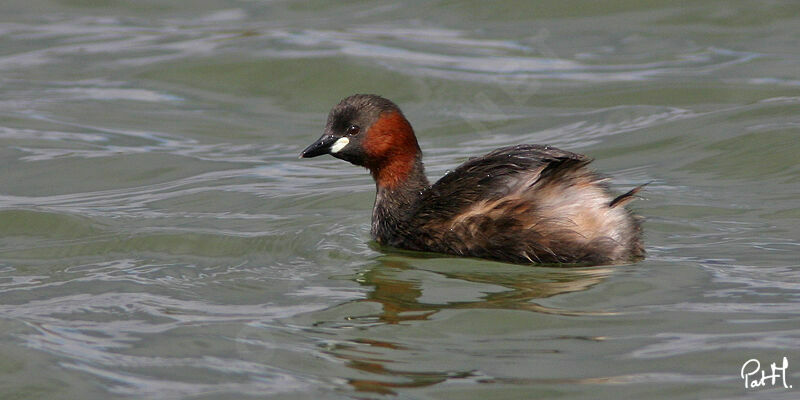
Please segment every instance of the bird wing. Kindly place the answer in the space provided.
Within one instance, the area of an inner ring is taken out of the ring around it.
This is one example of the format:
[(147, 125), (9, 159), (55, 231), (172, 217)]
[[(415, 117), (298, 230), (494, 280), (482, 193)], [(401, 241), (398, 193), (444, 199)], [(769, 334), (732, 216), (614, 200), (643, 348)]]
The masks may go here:
[(593, 161), (589, 157), (548, 146), (526, 144), (500, 148), (480, 157), (472, 158), (444, 176), (438, 181), (424, 194), (425, 200), (421, 202), (421, 207), (416, 214), (430, 218), (436, 216), (436, 220), (452, 218), (470, 208), (474, 208), (476, 203), (495, 200), (517, 194), (522, 194), (541, 179), (561, 169), (577, 169)]
[(603, 183), (604, 179), (585, 167), (592, 159), (586, 156), (547, 146), (531, 145), (519, 145), (499, 149), (468, 161), (443, 177), (425, 192), (410, 222), (415, 228), (413, 241), (421, 247), (447, 253), (524, 262), (558, 263), (573, 260), (590, 260), (591, 254), (608, 254), (619, 245), (616, 238), (621, 236), (614, 231), (617, 226), (628, 226), (626, 212), (608, 214), (613, 199)]

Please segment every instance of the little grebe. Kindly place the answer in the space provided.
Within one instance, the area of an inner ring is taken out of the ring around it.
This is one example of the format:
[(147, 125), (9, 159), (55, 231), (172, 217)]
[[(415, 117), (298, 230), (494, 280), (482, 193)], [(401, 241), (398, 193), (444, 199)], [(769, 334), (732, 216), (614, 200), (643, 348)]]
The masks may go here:
[(300, 154), (301, 159), (327, 154), (369, 169), (376, 183), (377, 193), (373, 211), (371, 233), (378, 243), (405, 249), (484, 258), (516, 263), (564, 263), (599, 264), (632, 261), (644, 257), (639, 220), (624, 207), (642, 186), (615, 198), (611, 195), (602, 178), (586, 167), (591, 158), (548, 146), (523, 145), (501, 148), (466, 162), (431, 186), (425, 176), (421, 151), (411, 125), (395, 103), (379, 96), (358, 94), (345, 98), (330, 111), (323, 135)]

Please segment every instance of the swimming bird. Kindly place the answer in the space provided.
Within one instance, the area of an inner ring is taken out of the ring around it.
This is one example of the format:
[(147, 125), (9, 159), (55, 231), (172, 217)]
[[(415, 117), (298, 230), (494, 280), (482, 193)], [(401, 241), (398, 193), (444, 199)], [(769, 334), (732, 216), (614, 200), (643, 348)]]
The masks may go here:
[(433, 252), (528, 264), (602, 264), (632, 262), (644, 256), (640, 219), (624, 207), (644, 185), (616, 197), (609, 192), (605, 179), (587, 167), (592, 158), (549, 146), (526, 144), (500, 148), (482, 156), (470, 159), (431, 185), (425, 174), (421, 150), (411, 125), (397, 105), (388, 99), (376, 95), (356, 94), (343, 99), (330, 111), (323, 135), (300, 154), (301, 159), (327, 154), (368, 169), (376, 184), (376, 197), (372, 214), (371, 235), (380, 244), (409, 250)]

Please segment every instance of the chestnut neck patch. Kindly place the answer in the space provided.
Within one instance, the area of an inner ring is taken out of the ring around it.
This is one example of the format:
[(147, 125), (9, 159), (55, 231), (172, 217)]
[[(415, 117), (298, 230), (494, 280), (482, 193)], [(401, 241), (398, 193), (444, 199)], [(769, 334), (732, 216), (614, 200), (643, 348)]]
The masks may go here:
[(367, 162), (365, 166), (369, 168), (378, 186), (393, 189), (407, 180), (415, 164), (420, 161), (418, 156), (421, 152), (411, 125), (399, 111), (384, 112), (377, 121), (371, 126), (366, 135), (363, 147), (367, 156)]

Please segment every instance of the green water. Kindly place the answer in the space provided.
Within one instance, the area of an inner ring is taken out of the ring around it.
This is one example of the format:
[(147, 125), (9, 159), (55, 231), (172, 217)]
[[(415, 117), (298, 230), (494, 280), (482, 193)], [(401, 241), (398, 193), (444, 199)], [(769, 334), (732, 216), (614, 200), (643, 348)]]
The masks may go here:
[[(204, 0), (196, 1), (4, 0), (0, 5), (0, 399), (495, 399), (797, 399), (800, 388), (800, 5), (795, 1), (709, 1), (365, 2)], [(374, 186), (365, 170), (328, 157), (298, 161), (297, 153), (320, 135), (328, 109), (342, 97), (356, 92), (379, 93), (399, 103), (415, 127), (434, 180), (468, 158), (501, 146), (522, 143), (548, 144), (590, 155), (618, 193), (652, 180), (633, 208), (644, 217), (648, 259), (630, 266), (557, 269), (380, 251), (368, 242)], [(747, 359), (757, 358), (764, 367), (788, 357), (787, 384), (747, 390), (739, 372)]]

